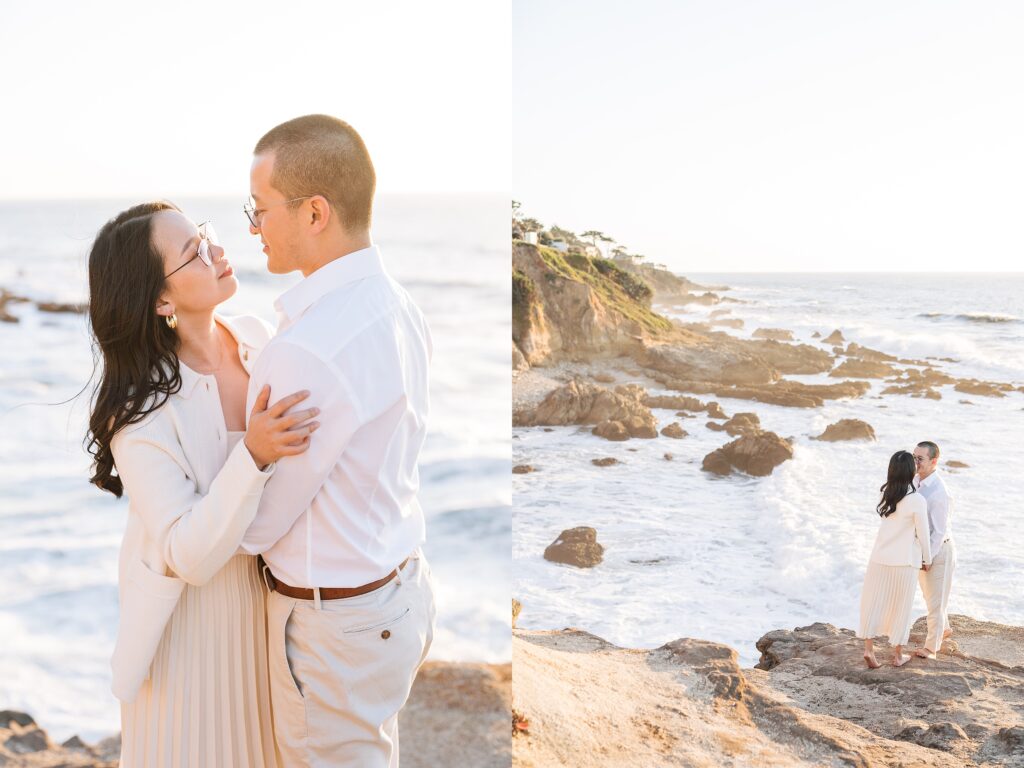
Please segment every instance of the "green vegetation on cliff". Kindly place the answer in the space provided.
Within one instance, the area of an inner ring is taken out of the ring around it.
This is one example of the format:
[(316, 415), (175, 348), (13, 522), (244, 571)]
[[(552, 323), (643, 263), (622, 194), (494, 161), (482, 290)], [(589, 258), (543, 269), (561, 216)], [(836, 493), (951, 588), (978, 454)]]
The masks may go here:
[[(591, 258), (581, 254), (563, 254), (551, 248), (538, 245), (538, 251), (551, 272), (546, 276), (551, 282), (560, 278), (589, 285), (610, 309), (638, 323), (653, 334), (670, 330), (672, 326), (669, 320), (650, 309), (652, 290), (643, 280), (623, 270), (610, 260), (599, 258)], [(514, 275), (513, 291), (517, 290)]]

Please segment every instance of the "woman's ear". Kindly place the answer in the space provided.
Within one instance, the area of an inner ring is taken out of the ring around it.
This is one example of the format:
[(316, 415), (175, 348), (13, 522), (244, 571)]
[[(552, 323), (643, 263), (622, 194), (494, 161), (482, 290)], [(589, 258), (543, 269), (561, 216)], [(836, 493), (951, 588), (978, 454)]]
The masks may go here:
[(175, 313), (173, 305), (169, 302), (161, 299), (157, 304), (156, 311), (159, 316), (165, 317), (169, 317)]

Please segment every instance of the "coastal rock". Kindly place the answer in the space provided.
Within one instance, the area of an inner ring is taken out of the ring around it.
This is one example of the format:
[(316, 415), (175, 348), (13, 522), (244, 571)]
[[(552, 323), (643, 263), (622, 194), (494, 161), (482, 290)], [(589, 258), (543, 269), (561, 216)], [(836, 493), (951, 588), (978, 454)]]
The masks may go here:
[(512, 363), (513, 371), (521, 371), (528, 370), (530, 367), (529, 363), (526, 358), (515, 343), (513, 341), (512, 350)]
[(718, 449), (706, 455), (702, 463), (702, 470), (720, 476), (727, 476), (731, 474), (733, 470), (732, 465), (725, 453), (721, 449)]
[(10, 728), (12, 722), (17, 724), (22, 727), (27, 727), (36, 725), (35, 720), (28, 714), (23, 712), (11, 710), (0, 711), (0, 728)]
[(843, 419), (835, 423), (828, 425), (823, 433), (810, 439), (832, 442), (854, 440), (876, 440), (875, 433), (871, 425), (858, 419)]
[(652, 377), (666, 388), (678, 391), (699, 394), (712, 394), (719, 397), (727, 397), (792, 407), (810, 408), (821, 406), (826, 400), (862, 397), (872, 387), (868, 381), (844, 381), (831, 384), (805, 384), (801, 382), (782, 380), (766, 385), (726, 385), (713, 382), (678, 379), (662, 373), (652, 372)]
[(515, 629), (518, 618), (521, 612), (522, 606), (521, 602), (513, 598), (512, 601), (512, 628)]
[(865, 361), (880, 362), (897, 362), (898, 358), (883, 352), (865, 347), (856, 343), (850, 342), (843, 353), (849, 357), (855, 357)]
[(707, 404), (706, 408), (709, 418), (718, 419), (724, 419), (728, 418), (726, 414), (717, 401), (712, 401)]
[(604, 373), (599, 373), (593, 376), (595, 382), (609, 384), (615, 383), (616, 380), (614, 376)]
[(725, 308), (713, 310), (708, 314), (711, 319), (731, 314), (732, 309)]
[(946, 467), (953, 469), (969, 468), (969, 464), (956, 460), (949, 460), (945, 462)]
[(596, 436), (601, 437), (610, 441), (625, 441), (629, 439), (630, 435), (628, 430), (622, 422), (610, 420), (605, 420), (593, 428), (592, 433)]
[(881, 394), (899, 394), (928, 399), (941, 400), (942, 397), (940, 392), (923, 383), (910, 383), (902, 385), (891, 385), (881, 390)]
[(78, 304), (55, 302), (37, 302), (37, 306), (40, 311), (51, 313), (64, 313), (83, 314), (88, 311), (88, 305), (84, 304)]
[(812, 338), (818, 339), (822, 338), (822, 336), (820, 332), (816, 331), (812, 333)]
[(833, 368), (833, 358), (829, 353), (811, 345), (785, 343), (772, 340), (748, 342), (750, 350), (782, 374), (813, 374), (826, 372)]
[(658, 408), (689, 411), (704, 411), (707, 406), (695, 397), (674, 395), (660, 395), (656, 396), (648, 395), (642, 400), (643, 404), (649, 408)]
[(742, 412), (736, 414), (730, 419), (724, 423), (708, 422), (706, 426), (714, 431), (724, 431), (729, 435), (734, 437), (745, 434), (756, 433), (762, 430), (761, 429), (759, 418), (756, 413), (746, 412)]
[[(913, 659), (898, 670), (887, 664), (890, 653), (888, 645), (876, 640), (876, 652), (883, 667), (875, 670), (868, 669), (861, 658), (862, 646), (852, 631), (821, 624), (767, 633), (756, 643), (762, 657), (757, 669), (770, 671), (752, 676), (785, 696), (808, 713), (844, 718), (880, 737), (930, 747), (934, 761), (950, 758), (958, 765), (1021, 765), (1024, 755), (1010, 734), (1015, 729), (1024, 734), (1024, 628), (977, 621), (965, 616), (950, 615), (952, 634), (936, 660)], [(910, 646), (923, 642), (927, 620), (921, 616), (912, 628)]]
[[(622, 649), (578, 628), (553, 631), (513, 631), (513, 708), (529, 720), (529, 737), (515, 740), (515, 765), (525, 768), (556, 766), (585, 766), (589, 768), (649, 768), (656, 766), (807, 768), (825, 766), (852, 768), (962, 768), (964, 764), (953, 755), (871, 732), (857, 721), (845, 722), (843, 706), (831, 711), (813, 711), (774, 689), (775, 673), (741, 669), (735, 651), (718, 643), (682, 638), (653, 649)], [(819, 682), (821, 699), (843, 700), (848, 688), (840, 680)]]
[(793, 341), (794, 339), (792, 331), (784, 329), (768, 328), (757, 328), (752, 335), (754, 338), (765, 339), (776, 341), (785, 342)]
[(648, 407), (643, 404), (646, 394), (642, 387), (631, 385), (617, 387), (612, 391), (579, 378), (575, 378), (568, 383), (550, 392), (536, 408), (520, 414), (514, 420), (518, 426), (589, 424), (597, 424), (601, 429), (593, 432), (607, 438), (609, 432), (617, 435), (622, 432), (614, 423), (625, 429), (628, 437), (653, 438), (657, 436), (657, 421)]
[(716, 326), (733, 328), (734, 329), (742, 329), (744, 326), (744, 321), (739, 318), (733, 318), (721, 317), (711, 321), (711, 325)]
[(822, 340), (822, 343), (836, 345), (840, 344), (846, 341), (840, 330), (836, 329), (834, 331)]
[(611, 457), (605, 457), (601, 458), (596, 458), (591, 460), (592, 464), (599, 467), (604, 467), (613, 466), (622, 463), (617, 458)]
[(515, 465), (512, 469), (512, 474), (526, 474), (534, 472), (535, 468), (531, 465), (527, 464), (521, 464), (519, 465)]
[(20, 732), (16, 731), (3, 742), (4, 749), (16, 755), (21, 755), (48, 750), (53, 746), (50, 742), (46, 732), (36, 727), (31, 727)]
[(838, 378), (883, 378), (893, 375), (897, 370), (887, 363), (867, 360), (848, 359), (831, 371), (828, 376)]
[(1000, 398), (1005, 397), (1005, 391), (1012, 391), (1013, 388), (1008, 385), (1003, 385), (996, 383), (972, 380), (961, 380), (957, 382), (954, 388), (958, 392), (975, 395)]
[(680, 439), (684, 437), (688, 434), (681, 426), (678, 422), (672, 422), (660, 431), (663, 436), (675, 439)]
[(641, 362), (645, 367), (678, 379), (714, 382), (730, 385), (769, 384), (779, 380), (781, 373), (765, 359), (753, 352), (754, 345), (765, 343), (735, 339), (721, 333), (697, 336), (691, 344), (669, 343), (649, 343), (644, 346)]
[(571, 565), (581, 568), (588, 568), (602, 563), (604, 548), (596, 539), (596, 529), (589, 527), (582, 526), (564, 530), (554, 542), (545, 549), (544, 558), (550, 561)]
[(726, 474), (723, 470), (727, 461), (730, 469), (734, 468), (753, 476), (768, 476), (776, 466), (793, 457), (793, 449), (790, 443), (773, 432), (760, 431), (746, 434), (705, 457), (702, 469), (717, 474)]

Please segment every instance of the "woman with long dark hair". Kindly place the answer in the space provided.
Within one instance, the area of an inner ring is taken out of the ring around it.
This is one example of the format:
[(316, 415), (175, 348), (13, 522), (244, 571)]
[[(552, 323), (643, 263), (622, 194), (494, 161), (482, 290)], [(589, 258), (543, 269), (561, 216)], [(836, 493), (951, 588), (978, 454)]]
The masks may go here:
[(894, 649), (892, 666), (903, 666), (911, 657), (902, 653), (902, 648), (909, 639), (911, 611), (919, 569), (929, 567), (932, 559), (930, 548), (926, 500), (914, 489), (913, 483), (916, 467), (912, 453), (900, 450), (893, 454), (889, 463), (887, 481), (880, 488), (881, 498), (876, 508), (881, 520), (865, 578), (861, 599), (859, 637), (864, 640), (864, 660), (871, 669), (880, 667), (873, 650), (873, 637), (886, 634)]
[(114, 694), (122, 701), (122, 767), (276, 766), (267, 669), (264, 588), (254, 556), (236, 553), (277, 459), (306, 451), (316, 426), (314, 409), (288, 412), (309, 393), (293, 393), (269, 406), (270, 391), (258, 393), (246, 419), (249, 371), (272, 331), (256, 316), (222, 317), (214, 310), (237, 291), (238, 283), (210, 224), (195, 225), (170, 203), (162, 202), (133, 206), (110, 221), (98, 232), (89, 257), (90, 321), (102, 367), (89, 422), (88, 447), (94, 458), (92, 483), (118, 497), (128, 493), (128, 518), (119, 561), (119, 629), (112, 661)]

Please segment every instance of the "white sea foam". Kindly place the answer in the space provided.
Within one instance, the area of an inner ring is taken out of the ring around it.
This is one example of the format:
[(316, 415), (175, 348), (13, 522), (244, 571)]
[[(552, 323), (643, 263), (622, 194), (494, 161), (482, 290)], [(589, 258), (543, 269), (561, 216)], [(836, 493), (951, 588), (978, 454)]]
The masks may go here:
[[(757, 411), (765, 428), (795, 439), (795, 457), (765, 478), (715, 478), (699, 470), (704, 456), (730, 439), (705, 427), (706, 418), (680, 419), (689, 437), (610, 443), (575, 427), (514, 429), (513, 461), (535, 465), (537, 472), (513, 477), (515, 592), (524, 605), (519, 625), (530, 628), (581, 627), (621, 645), (650, 648), (684, 635), (729, 643), (747, 665), (758, 660), (754, 643), (764, 632), (822, 621), (855, 628), (863, 575), (879, 519), (874, 508), (890, 455), (925, 438), (939, 442), (945, 458), (967, 462), (971, 467), (946, 473), (957, 502), (953, 528), (960, 554), (950, 610), (985, 619), (1024, 625), (1024, 560), (1019, 553), (1019, 531), (1024, 525), (1020, 482), (1007, 458), (1017, 454), (1024, 421), (1024, 394), (1017, 391), (1002, 399), (967, 396), (943, 386), (941, 401), (877, 394), (884, 385), (877, 382), (865, 398), (828, 402), (820, 409), (799, 409), (719, 398), (726, 412)], [(941, 365), (959, 375), (1021, 382), (1024, 377), (1024, 337), (1002, 337), (1002, 325), (957, 323), (958, 331), (930, 332), (915, 303), (901, 300), (899, 289), (873, 277), (828, 276), (817, 282), (809, 276), (727, 276), (736, 293), (759, 303), (728, 306), (746, 328), (726, 331), (746, 338), (756, 327), (791, 328), (802, 343), (818, 343), (810, 334), (840, 328), (848, 340), (906, 357), (955, 357), (961, 362)], [(606, 550), (603, 564), (584, 570), (543, 561), (542, 552), (562, 529), (578, 525), (594, 526)], [(974, 291), (985, 292), (995, 304), (1019, 302), (1021, 282), (991, 277), (988, 283), (953, 279), (939, 286), (932, 300), (953, 304), (975, 300)], [(859, 418), (873, 425), (878, 441), (829, 443), (809, 439), (840, 418)], [(598, 469), (590, 458), (616, 456), (624, 464)], [(861, 296), (856, 304), (830, 301), (836, 290)], [(683, 315), (697, 320), (715, 308), (689, 306)], [(660, 427), (678, 418), (670, 410), (656, 410)], [(725, 282), (724, 276), (691, 275), (697, 282)], [(835, 382), (821, 375), (793, 377), (808, 382)], [(914, 611), (925, 612), (919, 596)], [(773, 283), (761, 291), (759, 279)]]

